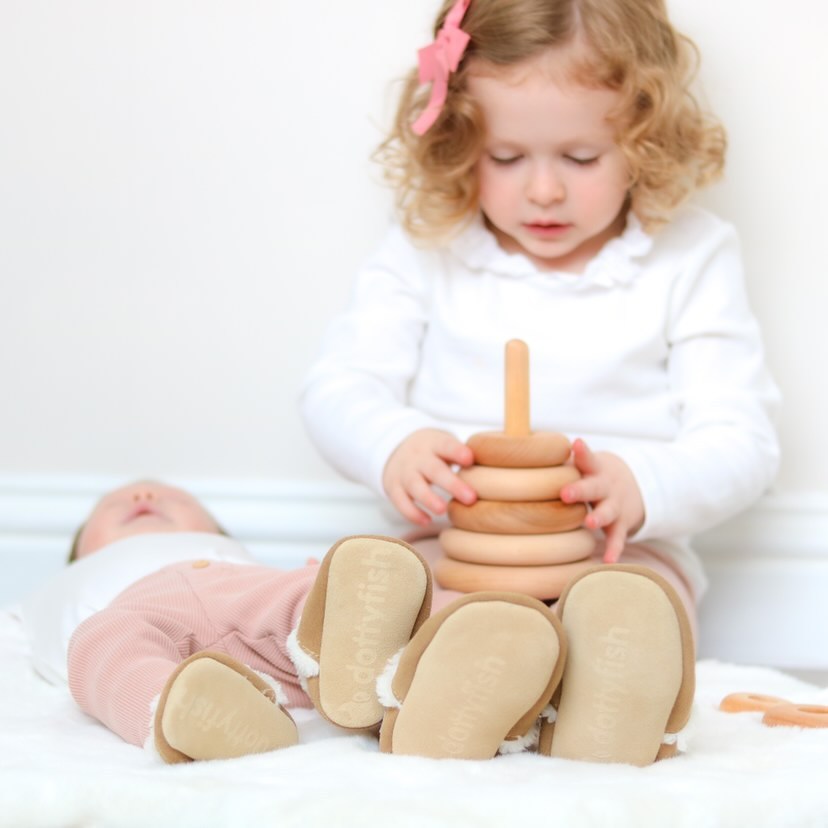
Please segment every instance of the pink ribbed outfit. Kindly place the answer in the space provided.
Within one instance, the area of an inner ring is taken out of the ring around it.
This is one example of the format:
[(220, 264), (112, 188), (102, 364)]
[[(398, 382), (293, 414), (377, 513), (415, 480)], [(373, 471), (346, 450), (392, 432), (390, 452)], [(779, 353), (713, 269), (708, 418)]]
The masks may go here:
[(68, 654), (68, 671), (70, 691), (80, 707), (130, 743), (142, 746), (148, 735), (152, 700), (159, 695), (175, 667), (190, 655), (203, 650), (221, 651), (252, 668), (279, 680), (291, 706), (311, 706), (284, 647), (288, 635), (297, 624), (303, 603), (316, 575), (317, 565), (287, 572), (265, 567), (206, 561), (176, 563), (146, 577), (124, 591), (110, 605), (82, 622), (71, 639)]

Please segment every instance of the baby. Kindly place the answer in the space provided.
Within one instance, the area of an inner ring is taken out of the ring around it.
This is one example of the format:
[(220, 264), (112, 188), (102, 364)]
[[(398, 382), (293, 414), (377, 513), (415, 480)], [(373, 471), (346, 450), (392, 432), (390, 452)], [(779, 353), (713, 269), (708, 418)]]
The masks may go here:
[[(189, 493), (162, 483), (143, 481), (114, 490), (100, 499), (77, 534), (69, 567), (24, 603), (24, 621), (31, 637), (35, 669), (52, 682), (66, 681), (79, 707), (131, 744), (143, 745), (169, 763), (240, 756), (296, 745), (299, 734), (286, 706), (314, 707), (327, 721), (355, 733), (380, 733), (380, 748), (387, 752), (434, 757), (483, 758), (536, 746), (543, 752), (575, 758), (647, 764), (674, 751), (674, 734), (687, 720), (693, 685), (692, 643), (686, 616), (672, 588), (642, 568), (607, 565), (576, 580), (562, 600), (581, 655), (590, 649), (589, 636), (603, 636), (603, 620), (617, 618), (618, 602), (635, 609), (634, 629), (624, 630), (629, 639), (612, 646), (641, 649), (640, 669), (625, 674), (623, 692), (633, 710), (638, 700), (646, 707), (617, 732), (618, 745), (602, 743), (600, 756), (589, 753), (577, 704), (569, 702), (567, 716), (556, 716), (550, 702), (560, 705), (559, 688), (567, 660), (567, 636), (555, 613), (535, 598), (504, 592), (475, 593), (455, 600), (429, 618), (433, 586), (427, 562), (404, 541), (377, 536), (348, 537), (336, 543), (321, 562), (288, 572), (257, 564), (239, 542), (227, 536), (210, 513)], [(657, 628), (659, 646), (648, 640), (649, 630)]]

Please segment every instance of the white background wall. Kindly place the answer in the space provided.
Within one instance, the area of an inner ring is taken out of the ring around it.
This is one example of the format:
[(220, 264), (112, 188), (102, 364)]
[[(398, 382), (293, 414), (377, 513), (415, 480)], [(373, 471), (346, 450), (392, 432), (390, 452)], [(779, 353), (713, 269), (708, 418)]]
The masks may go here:
[[(360, 0), (308, 3), (268, 0), (0, 0), (0, 473), (334, 480), (303, 434), (294, 399), (327, 319), (344, 305), (355, 266), (374, 246), (387, 222), (389, 201), (368, 158), (391, 114), (392, 80), (413, 63), (415, 48), (426, 41), (437, 0)], [(785, 454), (780, 491), (814, 493), (828, 489), (828, 442), (824, 427), (826, 403), (828, 256), (824, 242), (828, 180), (828, 109), (826, 101), (828, 6), (809, 0), (790, 0), (783, 9), (769, 0), (671, 0), (674, 18), (702, 46), (705, 94), (731, 131), (728, 178), (703, 199), (742, 230), (752, 301), (765, 329), (769, 358), (787, 401), (780, 420)]]

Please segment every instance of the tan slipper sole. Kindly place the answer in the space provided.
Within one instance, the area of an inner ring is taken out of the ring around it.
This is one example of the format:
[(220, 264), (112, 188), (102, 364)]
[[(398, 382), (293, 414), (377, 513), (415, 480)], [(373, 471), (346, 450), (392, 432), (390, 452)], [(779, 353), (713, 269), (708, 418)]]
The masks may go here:
[(390, 678), (388, 685), (381, 693), (387, 709), (380, 734), (380, 749), (385, 752), (437, 758), (488, 759), (516, 744), (521, 750), (537, 738), (536, 723), (560, 680), (566, 657), (566, 645), (559, 620), (544, 604), (528, 596), (491, 591), (462, 597), (428, 620), (404, 650), (392, 677), (385, 675), (379, 684)]
[(183, 662), (169, 678), (156, 709), (154, 723), (155, 747), (166, 763), (177, 763), (197, 760), (231, 758), (270, 751), (297, 744), (297, 730), (292, 718), (277, 701), (275, 689), (256, 673), (225, 654), (205, 651), (196, 654)]
[(426, 562), (411, 546), (401, 540), (379, 536), (356, 536), (343, 539), (332, 548), (323, 561), (313, 587), (304, 606), (300, 622), (289, 643), (290, 653), (302, 681), (316, 709), (322, 716), (340, 727), (362, 732), (378, 729), (384, 710), (376, 697), (376, 679), (390, 657), (403, 647), (428, 616), (431, 604), (431, 576)]
[(614, 762), (643, 766), (676, 753), (676, 734), (688, 723), (695, 689), (695, 654), (689, 623), (684, 608), (674, 590), (662, 577), (644, 567), (617, 565), (595, 567), (568, 585), (557, 606), (570, 648), (567, 667), (554, 703), (557, 708), (556, 722), (543, 722), (538, 752), (557, 757), (598, 762)]

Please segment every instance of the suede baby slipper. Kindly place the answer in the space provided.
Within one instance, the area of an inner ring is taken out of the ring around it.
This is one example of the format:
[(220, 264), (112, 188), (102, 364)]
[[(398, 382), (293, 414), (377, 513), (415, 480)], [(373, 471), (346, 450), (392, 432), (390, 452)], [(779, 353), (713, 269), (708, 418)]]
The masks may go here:
[(277, 699), (279, 690), (277, 682), (272, 683), (227, 655), (216, 652), (205, 651), (196, 654), (181, 663), (168, 680), (157, 704), (153, 725), (153, 735), (155, 747), (163, 760), (170, 764), (197, 760), (230, 758), (270, 751), (297, 744), (298, 738), (295, 723)]
[(523, 594), (481, 591), (460, 598), (429, 619), (381, 677), (378, 687), (386, 712), (380, 734), (380, 749), (385, 752), (437, 758), (491, 759), (499, 752), (517, 752), (536, 743), (538, 715), (547, 705), (560, 680), (566, 658), (566, 644), (558, 618), (541, 602)]
[(568, 664), (552, 705), (557, 709), (543, 721), (538, 752), (555, 757), (643, 766), (677, 753), (678, 734), (689, 720), (695, 689), (695, 654), (689, 623), (684, 609), (674, 589), (661, 576), (641, 566), (605, 565), (593, 568), (569, 583), (557, 606), (569, 646)]
[(301, 682), (318, 712), (331, 723), (356, 732), (377, 731), (384, 712), (376, 696), (376, 679), (390, 657), (406, 644), (428, 616), (431, 604), (431, 577), (427, 564), (413, 548), (401, 540), (379, 536), (354, 536), (342, 539), (330, 550), (322, 562), (314, 585), (306, 600), (298, 627), (289, 637), (288, 648)]

